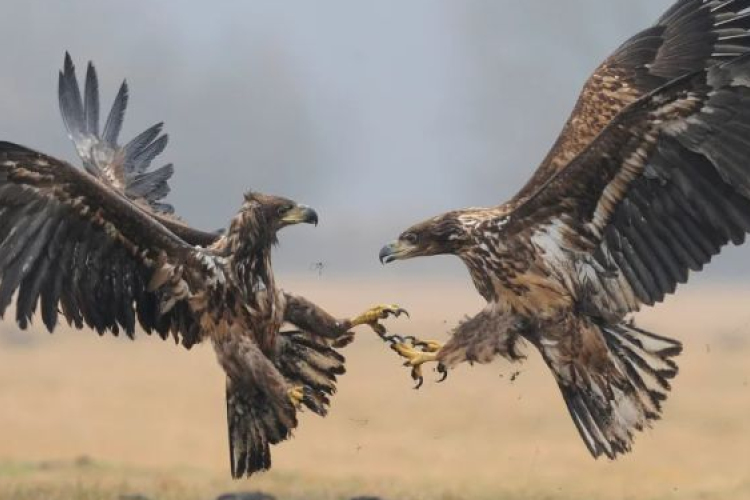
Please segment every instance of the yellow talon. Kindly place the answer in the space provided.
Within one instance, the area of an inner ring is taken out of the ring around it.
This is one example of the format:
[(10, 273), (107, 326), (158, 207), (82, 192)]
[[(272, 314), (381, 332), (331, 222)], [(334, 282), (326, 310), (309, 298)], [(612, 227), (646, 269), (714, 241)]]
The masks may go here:
[(420, 341), (415, 345), (404, 343), (397, 343), (392, 345), (392, 349), (401, 356), (406, 359), (405, 366), (412, 367), (411, 375), (413, 379), (418, 382), (416, 388), (422, 387), (423, 381), (422, 365), (431, 362), (438, 362), (438, 352), (443, 345), (435, 341), (420, 342)]
[(305, 391), (303, 386), (295, 386), (290, 388), (287, 393), (290, 400), (292, 404), (295, 408), (299, 408), (301, 405), (305, 397)]
[(418, 367), (425, 363), (437, 361), (437, 355), (438, 347), (434, 350), (427, 351), (425, 350), (420, 350), (411, 345), (404, 343), (393, 344), (393, 349), (400, 355), (406, 359), (406, 366)]
[(437, 341), (433, 340), (427, 340), (425, 341), (418, 341), (415, 345), (420, 348), (423, 352), (428, 353), (436, 353), (442, 349), (443, 344)]
[(353, 328), (360, 325), (368, 325), (376, 332), (380, 334), (385, 334), (385, 328), (379, 322), (379, 320), (386, 319), (390, 316), (398, 317), (404, 314), (408, 316), (408, 312), (404, 309), (397, 305), (382, 305), (371, 308), (350, 321)]

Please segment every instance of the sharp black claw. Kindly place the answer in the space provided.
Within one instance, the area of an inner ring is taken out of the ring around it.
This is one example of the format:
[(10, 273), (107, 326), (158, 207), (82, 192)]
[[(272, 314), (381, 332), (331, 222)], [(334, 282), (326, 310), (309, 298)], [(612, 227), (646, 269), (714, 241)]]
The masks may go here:
[(414, 379), (417, 383), (415, 387), (414, 386), (414, 390), (418, 390), (422, 387), (424, 382), (424, 378), (421, 376), (416, 376), (418, 377), (414, 377)]
[(448, 371), (446, 367), (441, 362), (437, 367), (437, 371), (441, 374), (441, 378), (436, 382), (440, 383), (444, 382), (447, 379), (448, 375)]
[(405, 343), (403, 337), (396, 335), (380, 335), (381, 339), (385, 342), (389, 344), (390, 348), (396, 352), (396, 345)]
[(385, 327), (379, 323), (373, 323), (372, 325), (371, 323), (371, 328), (379, 335), (384, 336), (387, 332), (387, 331)]

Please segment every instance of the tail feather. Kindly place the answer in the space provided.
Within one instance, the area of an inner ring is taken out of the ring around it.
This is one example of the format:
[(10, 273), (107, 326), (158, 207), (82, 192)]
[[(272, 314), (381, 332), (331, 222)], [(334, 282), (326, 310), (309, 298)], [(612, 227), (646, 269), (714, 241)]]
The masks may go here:
[(633, 384), (646, 401), (650, 402), (654, 413), (658, 414), (661, 410), (661, 404), (666, 398), (666, 392), (672, 389), (670, 381), (678, 374), (678, 368), (675, 362), (670, 358), (679, 355), (682, 350), (681, 344), (676, 341), (649, 333), (630, 325), (626, 326), (618, 325), (605, 329), (605, 338), (610, 349), (619, 355), (619, 366), (629, 377)]
[(606, 455), (610, 460), (631, 450), (635, 432), (650, 427), (652, 422), (661, 418), (662, 406), (671, 387), (670, 381), (678, 374), (678, 367), (672, 358), (680, 354), (683, 348), (678, 341), (656, 335), (627, 324), (591, 326), (589, 336), (576, 332), (584, 343), (589, 343), (589, 353), (602, 349), (607, 350), (604, 359), (594, 363), (587, 359), (581, 358), (570, 363), (561, 361), (567, 359), (552, 345), (541, 344), (543, 356), (554, 373), (570, 414), (586, 446), (595, 458)]
[(337, 377), (345, 372), (345, 358), (334, 349), (328, 346), (323, 339), (317, 339), (302, 331), (285, 332), (277, 337), (277, 353), (276, 362), (280, 372), (291, 385), (299, 385), (307, 388), (303, 404), (312, 411), (322, 416), (326, 416), (330, 402), (329, 396), (335, 394)]
[(233, 388), (232, 383), (228, 378), (226, 394), (231, 471), (233, 478), (250, 477), (253, 473), (270, 469), (271, 465), (271, 457), (270, 446), (285, 440), (291, 436), (292, 430), (298, 424), (292, 408), (291, 414), (279, 415), (273, 404), (265, 400), (262, 396), (252, 397), (241, 390)]
[[(292, 406), (271, 401), (263, 394), (246, 390), (227, 379), (226, 399), (232, 478), (250, 477), (255, 472), (267, 470), (271, 467), (271, 446), (290, 438), (293, 430), (297, 425), (296, 411)], [(300, 386), (304, 388), (303, 405), (320, 416), (326, 415), (330, 402), (330, 396), (335, 393), (337, 376), (345, 372), (344, 358), (324, 341), (304, 332), (281, 332), (277, 337), (275, 365), (289, 387)]]

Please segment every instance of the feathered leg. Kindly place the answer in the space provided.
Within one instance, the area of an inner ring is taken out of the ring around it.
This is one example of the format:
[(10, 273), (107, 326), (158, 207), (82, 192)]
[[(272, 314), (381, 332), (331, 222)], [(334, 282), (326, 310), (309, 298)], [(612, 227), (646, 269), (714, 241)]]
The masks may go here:
[(258, 471), (267, 470), (271, 464), (270, 445), (276, 444), (289, 438), (293, 429), (297, 426), (297, 406), (305, 400), (305, 390), (287, 380), (248, 336), (234, 335), (213, 341), (218, 360), (228, 375), (227, 386), (227, 412), (231, 466), (233, 478), (249, 476)]
[(418, 389), (423, 383), (422, 367), (425, 363), (438, 362), (437, 370), (442, 376), (440, 382), (446, 379), (449, 369), (463, 362), (486, 364), (500, 356), (514, 362), (525, 358), (517, 352), (517, 343), (521, 335), (529, 326), (522, 318), (511, 315), (499, 315), (489, 308), (460, 324), (453, 332), (448, 342), (444, 345), (436, 341), (425, 341), (409, 337), (404, 338), (390, 346), (406, 360), (405, 365), (412, 368), (412, 377), (417, 383)]
[(385, 332), (385, 328), (378, 321), (392, 316), (397, 318), (403, 314), (408, 315), (408, 311), (396, 305), (384, 305), (373, 307), (351, 319), (338, 320), (317, 305), (302, 297), (286, 294), (285, 320), (306, 331), (331, 339), (336, 339), (348, 333), (352, 328), (362, 325), (368, 325), (378, 333)]

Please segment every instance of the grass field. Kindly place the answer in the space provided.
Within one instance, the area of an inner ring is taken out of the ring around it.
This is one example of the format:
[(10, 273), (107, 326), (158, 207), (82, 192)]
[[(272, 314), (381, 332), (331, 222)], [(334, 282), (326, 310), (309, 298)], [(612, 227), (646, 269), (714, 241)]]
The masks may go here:
[[(553, 380), (534, 352), (512, 382), (513, 367), (500, 363), (487, 367), (461, 368), (440, 386), (429, 379), (422, 391), (412, 391), (408, 371), (367, 331), (346, 353), (350, 365), (328, 419), (306, 414), (294, 440), (274, 449), (274, 471), (247, 481), (229, 481), (224, 408), (224, 379), (209, 345), (187, 352), (159, 340), (143, 338), (136, 342), (111, 338), (100, 339), (90, 332), (59, 332), (51, 337), (38, 329), (19, 333), (6, 321), (0, 331), (0, 499), (138, 499), (211, 499), (230, 491), (264, 491), (284, 500), (342, 500), (359, 495), (376, 495), (386, 499), (566, 499), (728, 500), (750, 497), (750, 288), (687, 288), (666, 304), (638, 315), (640, 326), (681, 339), (686, 347), (664, 420), (637, 439), (634, 453), (614, 463), (590, 459), (568, 416)], [(344, 316), (381, 301), (397, 301), (409, 308), (413, 319), (391, 323), (393, 331), (439, 338), (466, 313), (477, 311), (482, 304), (465, 282), (406, 288), (382, 281), (366, 290), (357, 284), (322, 279), (284, 281), (289, 286)]]

